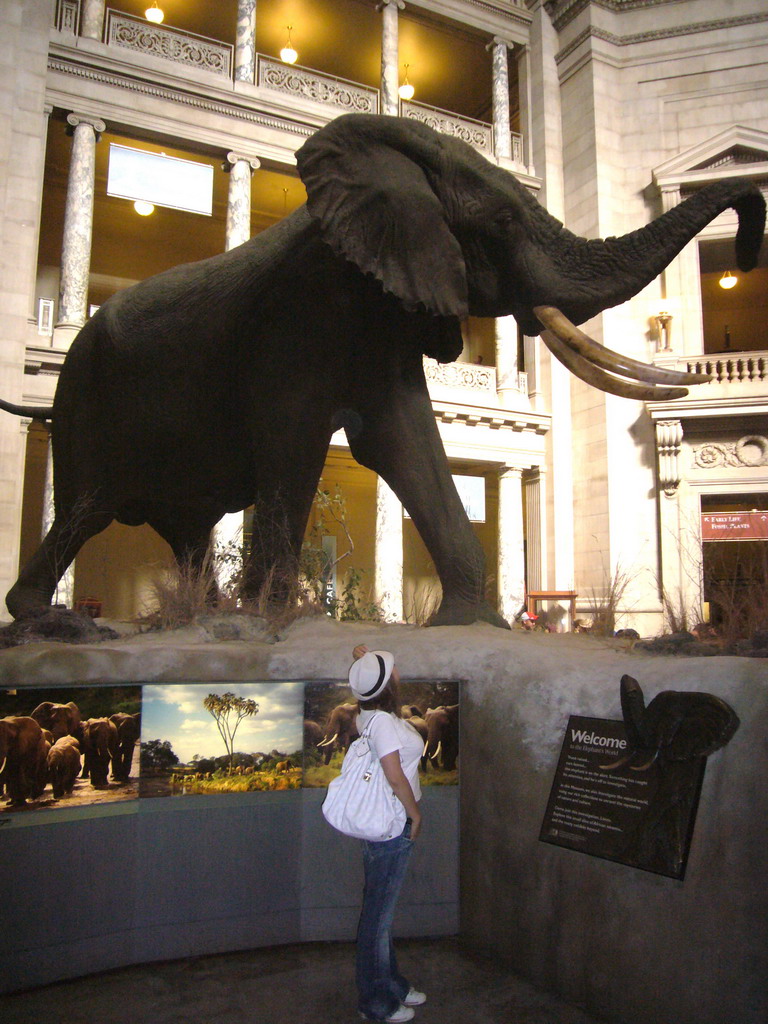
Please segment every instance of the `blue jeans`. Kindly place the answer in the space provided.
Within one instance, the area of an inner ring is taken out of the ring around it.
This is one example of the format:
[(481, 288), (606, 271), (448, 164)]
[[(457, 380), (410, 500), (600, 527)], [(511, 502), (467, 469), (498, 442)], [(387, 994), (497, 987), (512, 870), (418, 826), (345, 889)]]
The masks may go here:
[(357, 1005), (361, 1013), (371, 1020), (381, 1021), (396, 1011), (409, 991), (410, 984), (399, 972), (391, 936), (392, 925), (397, 901), (413, 846), (410, 836), (411, 823), (408, 819), (402, 834), (394, 839), (382, 842), (363, 841), (365, 880), (362, 909), (357, 933), (356, 976), (359, 1000)]

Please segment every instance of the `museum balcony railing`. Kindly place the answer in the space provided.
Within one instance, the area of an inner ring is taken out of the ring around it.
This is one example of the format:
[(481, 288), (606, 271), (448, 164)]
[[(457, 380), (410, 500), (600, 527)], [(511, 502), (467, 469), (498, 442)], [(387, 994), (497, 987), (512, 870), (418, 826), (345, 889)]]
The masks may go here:
[[(234, 47), (230, 44), (169, 26), (151, 23), (142, 18), (109, 8), (105, 12), (103, 43), (119, 52), (121, 61), (130, 61), (130, 52), (139, 57), (155, 58), (215, 76), (224, 88), (234, 88)], [(328, 120), (340, 112), (376, 114), (381, 110), (380, 89), (297, 65), (288, 65), (267, 55), (257, 54), (255, 87), (272, 104), (270, 93), (294, 104), (309, 101), (326, 109)], [(491, 158), (508, 148), (497, 144), (493, 125), (418, 102), (400, 101), (400, 116), (418, 120), (445, 134), (460, 138)], [(77, 37), (81, 30), (82, 0), (58, 0), (55, 27), (60, 33)], [(515, 168), (525, 173), (523, 137), (512, 131), (510, 150)], [(323, 118), (317, 107), (312, 116)]]
[(655, 357), (654, 363), (667, 369), (708, 374), (712, 377), (711, 381), (691, 388), (688, 397), (682, 401), (686, 403), (717, 401), (723, 399), (753, 399), (757, 397), (768, 400), (768, 351), (725, 352), (692, 356), (677, 356), (671, 353)]

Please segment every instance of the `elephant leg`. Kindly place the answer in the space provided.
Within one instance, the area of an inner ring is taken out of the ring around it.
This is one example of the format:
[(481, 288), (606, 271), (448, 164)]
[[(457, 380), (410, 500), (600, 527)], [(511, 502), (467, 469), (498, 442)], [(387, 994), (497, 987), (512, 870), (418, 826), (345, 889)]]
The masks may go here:
[(266, 471), (262, 473), (254, 494), (253, 523), (251, 549), (244, 568), (242, 594), (250, 600), (263, 600), (281, 606), (297, 596), (299, 562), (305, 530), (325, 461), (331, 434), (304, 423), (299, 436), (289, 435), (283, 443), (272, 442), (274, 457), (270, 459)]
[(51, 527), (39, 548), (22, 570), (6, 598), (6, 605), (13, 617), (17, 618), (49, 606), (59, 581), (86, 541), (106, 528), (114, 518), (110, 512), (90, 512), (86, 514), (71, 513), (71, 515), (57, 514)]
[(392, 385), (386, 394), (371, 395), (366, 402), (361, 431), (350, 440), (351, 451), (356, 460), (382, 477), (392, 489), (408, 511), (432, 558), (442, 586), (441, 606), (430, 620), (429, 625), (469, 624), (480, 619), (509, 629), (508, 624), (485, 601), (485, 559), (480, 543), (473, 530), (454, 485), (425, 384)]
[(154, 516), (148, 518), (147, 522), (171, 548), (180, 573), (186, 574), (195, 579), (208, 572), (210, 576), (207, 592), (207, 603), (215, 604), (219, 595), (217, 582), (210, 559), (211, 532), (215, 524), (207, 520), (198, 522), (186, 520), (181, 514), (178, 518)]

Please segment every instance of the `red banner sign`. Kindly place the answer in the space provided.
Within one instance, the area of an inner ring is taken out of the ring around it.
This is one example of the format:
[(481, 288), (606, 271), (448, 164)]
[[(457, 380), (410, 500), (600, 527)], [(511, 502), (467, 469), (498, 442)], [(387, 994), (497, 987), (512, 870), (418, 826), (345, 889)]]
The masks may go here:
[(768, 511), (749, 511), (751, 512), (702, 513), (702, 541), (711, 541), (768, 540)]

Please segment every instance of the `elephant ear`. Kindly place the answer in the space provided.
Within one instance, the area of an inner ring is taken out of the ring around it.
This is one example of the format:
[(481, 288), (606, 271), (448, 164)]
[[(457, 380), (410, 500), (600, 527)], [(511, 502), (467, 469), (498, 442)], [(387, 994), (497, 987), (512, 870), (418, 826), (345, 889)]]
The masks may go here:
[(647, 717), (655, 732), (657, 744), (664, 752), (668, 760), (685, 761), (708, 756), (726, 745), (734, 735), (740, 723), (735, 711), (722, 699), (712, 694), (695, 692), (662, 691), (653, 698), (647, 709)]
[(468, 314), (466, 269), (462, 249), (449, 227), (440, 201), (430, 185), (425, 166), (440, 159), (432, 137), (421, 134), (421, 125), (381, 116), (346, 115), (338, 118), (310, 138), (296, 154), (299, 172), (307, 190), (309, 214), (319, 222), (323, 239), (338, 253), (380, 281), (385, 291), (395, 295), (409, 311), (422, 307), (437, 315), (464, 317)]

